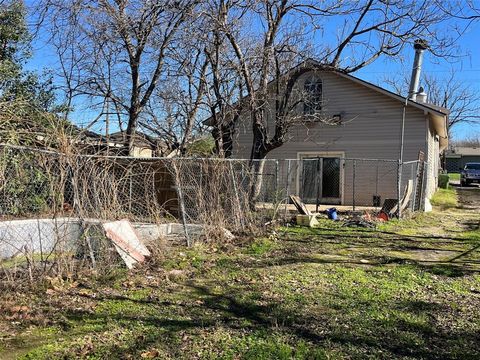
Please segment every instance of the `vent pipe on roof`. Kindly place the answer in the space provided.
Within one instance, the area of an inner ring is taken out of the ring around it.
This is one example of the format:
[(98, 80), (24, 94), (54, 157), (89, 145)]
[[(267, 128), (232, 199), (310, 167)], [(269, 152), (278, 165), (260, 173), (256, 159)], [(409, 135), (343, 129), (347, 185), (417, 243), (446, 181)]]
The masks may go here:
[(426, 50), (428, 46), (425, 40), (418, 39), (414, 42), (415, 56), (413, 65), (412, 69), (412, 73), (410, 82), (409, 97), (410, 100), (416, 101), (418, 90), (421, 71), (423, 60), (423, 54), (424, 50)]
[(416, 95), (416, 101), (420, 103), (427, 103), (427, 95), (423, 87), (420, 87)]

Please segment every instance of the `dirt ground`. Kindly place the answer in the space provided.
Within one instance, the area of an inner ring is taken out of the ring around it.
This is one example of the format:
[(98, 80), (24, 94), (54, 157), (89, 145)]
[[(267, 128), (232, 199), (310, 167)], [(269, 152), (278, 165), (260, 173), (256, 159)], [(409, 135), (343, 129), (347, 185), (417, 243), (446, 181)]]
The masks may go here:
[(409, 219), (381, 224), (375, 229), (348, 227), (340, 221), (321, 220), (318, 228), (292, 226), (273, 229), (266, 235), (227, 244), (200, 244), (191, 248), (179, 247), (166, 248), (164, 256), (133, 271), (121, 270), (96, 279), (92, 276), (48, 279), (35, 288), (0, 291), (0, 359), (290, 359), (480, 359), (480, 187), (457, 188), (459, 206), (447, 209), (435, 208), (433, 212), (414, 215)]
[(459, 199), (459, 203), (464, 209), (472, 211), (479, 211), (480, 215), (480, 185), (472, 185), (467, 187), (463, 187), (457, 186), (456, 188), (458, 195)]

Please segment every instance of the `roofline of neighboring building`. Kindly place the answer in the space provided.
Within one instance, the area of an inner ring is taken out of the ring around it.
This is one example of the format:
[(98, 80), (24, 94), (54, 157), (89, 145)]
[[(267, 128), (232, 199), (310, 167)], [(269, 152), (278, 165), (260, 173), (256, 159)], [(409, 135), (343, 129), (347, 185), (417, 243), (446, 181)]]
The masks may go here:
[(459, 157), (466, 156), (480, 156), (480, 147), (474, 146), (457, 146), (450, 149), (446, 152), (446, 156), (451, 158), (456, 157), (461, 158)]

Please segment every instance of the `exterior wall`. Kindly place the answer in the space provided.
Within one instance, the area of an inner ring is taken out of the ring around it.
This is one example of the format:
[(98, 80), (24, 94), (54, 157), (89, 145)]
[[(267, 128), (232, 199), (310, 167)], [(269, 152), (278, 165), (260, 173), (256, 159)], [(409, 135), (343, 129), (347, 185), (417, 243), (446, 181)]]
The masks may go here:
[(153, 152), (152, 149), (147, 148), (137, 147), (135, 146), (133, 149), (133, 156), (135, 157), (150, 158), (153, 156)]
[(430, 125), (428, 132), (427, 140), (428, 144), (427, 152), (426, 157), (428, 162), (427, 171), (426, 196), (429, 200), (436, 190), (438, 186), (438, 177), (440, 165), (439, 143), (434, 134), (434, 130)]
[[(400, 158), (400, 146), (403, 111), (403, 103), (334, 73), (322, 72), (315, 75), (322, 79), (323, 87), (323, 112), (327, 115), (342, 114), (342, 124), (334, 126), (321, 123), (304, 123), (291, 127), (286, 144), (268, 154), (267, 158), (282, 159), (299, 159), (302, 153), (317, 153), (321, 156), (326, 156), (330, 153), (343, 153), (345, 158), (359, 158), (396, 160)], [(386, 198), (397, 198), (397, 167), (389, 163), (385, 165), (379, 164), (357, 163), (355, 174), (356, 203), (360, 205), (359, 200), (366, 205), (372, 204), (372, 196), (376, 193), (382, 195), (382, 201)], [(427, 152), (427, 121), (423, 111), (409, 106), (406, 110), (404, 136), (404, 161), (417, 160), (419, 151)], [(251, 126), (248, 117), (244, 114), (235, 134), (234, 158), (249, 158), (252, 142)], [(343, 204), (348, 205), (352, 204), (353, 178), (353, 162), (347, 161), (343, 167)], [(378, 176), (377, 169), (380, 173), (379, 189), (372, 189), (372, 180)], [(274, 132), (274, 122), (268, 121), (269, 132)], [(312, 75), (306, 74), (299, 82), (302, 89), (304, 79)]]

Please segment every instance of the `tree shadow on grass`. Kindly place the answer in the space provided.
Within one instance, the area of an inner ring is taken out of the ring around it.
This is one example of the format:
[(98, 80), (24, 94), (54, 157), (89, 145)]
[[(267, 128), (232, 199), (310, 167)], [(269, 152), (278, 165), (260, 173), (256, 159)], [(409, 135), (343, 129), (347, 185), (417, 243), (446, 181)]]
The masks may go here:
[[(426, 259), (422, 260), (418, 260), (408, 257), (393, 256), (386, 254), (375, 255), (364, 253), (353, 256), (342, 255), (331, 252), (319, 253), (314, 256), (309, 255), (305, 253), (296, 253), (294, 251), (287, 253), (277, 253), (273, 256), (251, 259), (253, 258), (239, 259), (235, 262), (237, 267), (261, 269), (276, 266), (285, 266), (303, 264), (314, 264), (358, 266), (367, 267), (389, 265), (404, 265), (413, 266), (430, 273), (450, 277), (459, 277), (480, 274), (480, 264), (474, 260), (464, 260), (459, 256), (455, 256), (455, 261), (445, 260), (432, 260)], [(472, 251), (470, 250), (464, 253)]]
[[(164, 301), (148, 301), (105, 295), (102, 299), (141, 303), (145, 305), (157, 305), (159, 314), (146, 316), (121, 313), (91, 313), (75, 310), (67, 312), (67, 319), (78, 321), (99, 321), (107, 324), (113, 321), (125, 327), (133, 327), (139, 323), (155, 328), (157, 336), (139, 336), (126, 347), (120, 348), (113, 343), (107, 351), (110, 355), (120, 352), (134, 353), (153, 345), (161, 340), (164, 345), (166, 339), (174, 344), (180, 341), (179, 334), (197, 329), (211, 329), (212, 333), (217, 325), (235, 332), (239, 331), (238, 336), (244, 336), (246, 331), (270, 334), (287, 334), (295, 339), (305, 341), (313, 347), (323, 347), (328, 346), (346, 353), (352, 350), (364, 355), (375, 354), (385, 358), (403, 356), (410, 356), (428, 359), (451, 359), (460, 357), (466, 359), (480, 356), (479, 348), (475, 346), (480, 340), (479, 333), (467, 331), (447, 331), (443, 329), (436, 329), (436, 323), (416, 321), (416, 317), (431, 319), (434, 314), (450, 311), (444, 305), (415, 299), (373, 304), (353, 298), (336, 298), (334, 294), (329, 294), (333, 300), (338, 302), (337, 316), (310, 313), (300, 305), (296, 308), (286, 307), (280, 302), (267, 298), (258, 303), (242, 296), (249, 289), (224, 287), (219, 294), (218, 283), (214, 289), (206, 285), (191, 282), (185, 285), (193, 292), (189, 292), (191, 302), (182, 307), (175, 316), (170, 313), (166, 315), (161, 311), (162, 306), (174, 306), (174, 304), (165, 305)], [(388, 313), (393, 309), (407, 316), (397, 318), (395, 314), (378, 319), (367, 316), (372, 305), (384, 307)], [(175, 346), (170, 346), (169, 351), (174, 354), (179, 355)], [(203, 299), (200, 306), (194, 299)]]
[[(404, 235), (391, 231), (374, 229), (370, 229), (357, 227), (353, 228), (349, 227), (341, 228), (324, 228), (319, 227), (315, 228), (305, 228), (305, 231), (307, 231), (312, 235), (324, 237), (337, 238), (339, 237), (344, 238), (367, 238), (374, 239), (380, 236), (385, 236), (381, 239), (392, 240), (413, 241), (417, 241), (418, 239), (428, 241), (437, 242), (441, 240), (456, 242), (463, 242), (465, 239), (450, 236), (436, 235), (420, 235), (416, 234), (408, 235)], [(335, 235), (330, 233), (335, 232)], [(292, 233), (298, 236), (299, 234)]]

